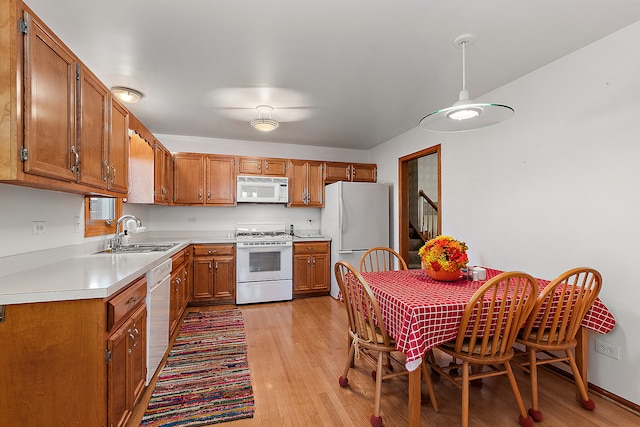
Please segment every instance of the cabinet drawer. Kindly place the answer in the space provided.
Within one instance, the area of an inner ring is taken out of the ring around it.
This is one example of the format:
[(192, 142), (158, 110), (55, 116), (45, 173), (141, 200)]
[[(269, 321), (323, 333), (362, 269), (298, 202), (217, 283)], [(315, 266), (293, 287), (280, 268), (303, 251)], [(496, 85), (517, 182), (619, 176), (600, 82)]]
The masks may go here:
[(297, 254), (311, 253), (324, 252), (329, 252), (329, 242), (299, 242), (294, 244), (294, 252)]
[(188, 250), (186, 249), (172, 256), (172, 269), (174, 269), (181, 266), (186, 260), (187, 262), (187, 254)]
[(113, 327), (118, 325), (122, 322), (127, 319), (130, 314), (139, 306), (145, 303), (145, 299), (147, 292), (147, 288), (146, 275), (134, 282), (121, 292), (107, 301), (107, 331), (110, 331)]
[(234, 245), (194, 245), (194, 256), (198, 257), (199, 256), (232, 255), (234, 254)]

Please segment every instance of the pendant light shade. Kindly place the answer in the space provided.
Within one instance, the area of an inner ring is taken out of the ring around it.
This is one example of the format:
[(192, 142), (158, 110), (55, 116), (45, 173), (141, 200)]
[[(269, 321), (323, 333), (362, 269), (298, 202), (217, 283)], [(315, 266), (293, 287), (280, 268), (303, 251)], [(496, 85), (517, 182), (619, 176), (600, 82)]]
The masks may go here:
[(462, 49), (462, 89), (459, 94), (459, 99), (453, 106), (435, 111), (422, 118), (419, 125), (426, 130), (436, 132), (461, 132), (474, 130), (489, 127), (503, 122), (511, 118), (514, 113), (513, 108), (502, 104), (477, 102), (469, 99), (469, 94), (466, 88), (466, 64), (465, 49), (473, 40), (473, 36), (469, 34), (465, 34), (458, 37), (454, 40), (454, 45)]

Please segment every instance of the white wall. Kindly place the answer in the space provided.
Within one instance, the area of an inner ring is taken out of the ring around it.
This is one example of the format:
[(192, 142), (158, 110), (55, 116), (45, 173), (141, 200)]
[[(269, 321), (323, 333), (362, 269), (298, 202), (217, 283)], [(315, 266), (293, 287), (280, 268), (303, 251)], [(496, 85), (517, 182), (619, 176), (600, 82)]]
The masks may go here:
[[(458, 134), (435, 134), (416, 128), (372, 150), (371, 161), (378, 163), (378, 175), (381, 180), (397, 180), (397, 158), (442, 143), (442, 192), (443, 232), (468, 242), (471, 262), (506, 270), (523, 270), (535, 276), (550, 279), (573, 266), (592, 266), (602, 273), (604, 281), (600, 296), (616, 317), (617, 325), (609, 335), (591, 334), (589, 381), (635, 403), (640, 404), (640, 341), (637, 326), (640, 322), (640, 289), (636, 272), (640, 227), (637, 223), (640, 195), (635, 187), (639, 181), (640, 137), (640, 82), (637, 71), (640, 67), (640, 53), (634, 44), (640, 37), (640, 22), (481, 97), (486, 101), (502, 102), (514, 107), (516, 114), (510, 122), (493, 128)], [(594, 352), (593, 343), (596, 337), (620, 347), (620, 359), (616, 360)], [(395, 228), (397, 233), (398, 220), (395, 214)], [(398, 198), (396, 187), (395, 212)]]

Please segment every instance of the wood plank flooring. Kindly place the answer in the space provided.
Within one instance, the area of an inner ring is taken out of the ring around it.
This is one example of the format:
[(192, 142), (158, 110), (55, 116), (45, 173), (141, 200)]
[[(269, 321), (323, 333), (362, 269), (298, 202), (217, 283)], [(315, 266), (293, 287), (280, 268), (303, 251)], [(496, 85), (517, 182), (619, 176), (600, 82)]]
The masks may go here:
[[(293, 300), (292, 302), (259, 304), (240, 306), (245, 322), (250, 370), (256, 405), (254, 418), (224, 423), (230, 427), (265, 426), (326, 426), (363, 427), (370, 426), (369, 419), (373, 412), (375, 384), (371, 377), (372, 366), (362, 359), (356, 362), (356, 369), (349, 372), (349, 387), (343, 389), (337, 384), (347, 357), (346, 313), (341, 303), (328, 296)], [(592, 392), (590, 396), (597, 404), (594, 412), (585, 411), (575, 400), (573, 383), (543, 369), (540, 375), (540, 406), (546, 419), (535, 426), (568, 426), (585, 427), (640, 426), (640, 416), (615, 403)], [(506, 378), (485, 378), (482, 388), (472, 388), (470, 399), (470, 424), (477, 426), (518, 426), (518, 412)], [(427, 401), (422, 407), (421, 426), (460, 426), (460, 391), (444, 380), (433, 383), (441, 412), (435, 413)], [(407, 426), (407, 377), (391, 379), (383, 384), (382, 413), (384, 427)], [(128, 423), (129, 427), (138, 426), (154, 386), (152, 382)], [(514, 370), (527, 407), (531, 406), (528, 379), (519, 369)], [(189, 310), (216, 310), (224, 307), (200, 307)]]

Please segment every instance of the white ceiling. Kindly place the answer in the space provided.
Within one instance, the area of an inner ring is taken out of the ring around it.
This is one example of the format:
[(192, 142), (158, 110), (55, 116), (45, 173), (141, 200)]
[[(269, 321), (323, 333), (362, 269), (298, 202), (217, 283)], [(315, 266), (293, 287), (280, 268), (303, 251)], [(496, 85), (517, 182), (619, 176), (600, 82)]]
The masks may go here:
[[(454, 38), (466, 32), (477, 37), (467, 49), (467, 85), (471, 98), (478, 97), (640, 19), (640, 1), (636, 0), (395, 0), (270, 0), (25, 0), (28, 6), (50, 27), (107, 86), (129, 86), (144, 92), (144, 99), (129, 109), (154, 133), (366, 149), (380, 144), (416, 126), (421, 118), (434, 110), (454, 104), (462, 85), (461, 51), (453, 46)], [(255, 107), (261, 103), (275, 107), (271, 117), (282, 124), (272, 133), (261, 133), (248, 125), (257, 115)], [(485, 99), (513, 106), (518, 115), (518, 106), (505, 99)]]

